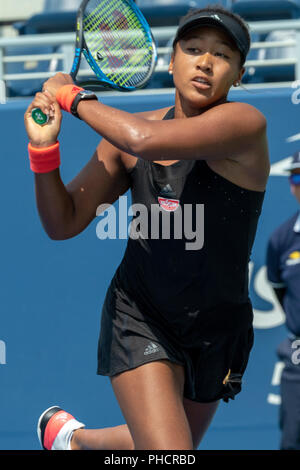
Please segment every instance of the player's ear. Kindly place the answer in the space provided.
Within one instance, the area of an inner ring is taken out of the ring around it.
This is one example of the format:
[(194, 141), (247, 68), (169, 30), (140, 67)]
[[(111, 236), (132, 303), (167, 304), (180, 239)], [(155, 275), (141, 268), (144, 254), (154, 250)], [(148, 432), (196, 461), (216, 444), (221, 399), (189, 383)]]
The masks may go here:
[(171, 57), (168, 70), (169, 74), (171, 75), (173, 74), (173, 70), (174, 56), (174, 51), (171, 56)]
[(239, 73), (239, 81), (241, 82), (243, 76), (246, 70), (245, 67), (242, 67)]
[(233, 83), (233, 86), (239, 86), (241, 84), (242, 78), (244, 74), (246, 69), (243, 66), (240, 70), (238, 75), (236, 79)]

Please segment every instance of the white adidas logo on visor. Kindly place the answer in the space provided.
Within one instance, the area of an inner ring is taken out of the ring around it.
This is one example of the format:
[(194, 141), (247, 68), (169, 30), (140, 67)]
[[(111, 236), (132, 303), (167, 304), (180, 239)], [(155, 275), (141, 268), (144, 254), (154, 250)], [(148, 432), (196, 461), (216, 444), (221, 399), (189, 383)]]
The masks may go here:
[(220, 21), (221, 21), (221, 19), (217, 14), (213, 14), (212, 16), (211, 14), (211, 17), (216, 19)]

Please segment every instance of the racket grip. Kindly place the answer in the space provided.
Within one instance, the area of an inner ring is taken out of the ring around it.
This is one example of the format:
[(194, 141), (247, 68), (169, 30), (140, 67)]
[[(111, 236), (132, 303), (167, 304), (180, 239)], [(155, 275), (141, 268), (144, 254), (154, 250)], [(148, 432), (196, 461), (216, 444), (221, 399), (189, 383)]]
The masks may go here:
[(41, 109), (37, 108), (33, 108), (31, 114), (32, 119), (39, 125), (42, 126), (47, 124), (49, 120), (49, 116), (42, 112)]

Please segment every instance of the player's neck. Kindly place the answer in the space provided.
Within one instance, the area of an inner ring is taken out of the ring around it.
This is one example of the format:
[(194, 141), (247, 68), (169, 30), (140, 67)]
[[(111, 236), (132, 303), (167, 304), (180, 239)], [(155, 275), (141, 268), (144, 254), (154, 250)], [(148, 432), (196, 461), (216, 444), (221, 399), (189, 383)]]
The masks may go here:
[(208, 105), (203, 107), (199, 107), (193, 106), (181, 97), (178, 92), (176, 92), (175, 101), (175, 108), (174, 119), (182, 119), (197, 116), (202, 114), (206, 111), (218, 105), (228, 102), (227, 96), (223, 97), (216, 101)]

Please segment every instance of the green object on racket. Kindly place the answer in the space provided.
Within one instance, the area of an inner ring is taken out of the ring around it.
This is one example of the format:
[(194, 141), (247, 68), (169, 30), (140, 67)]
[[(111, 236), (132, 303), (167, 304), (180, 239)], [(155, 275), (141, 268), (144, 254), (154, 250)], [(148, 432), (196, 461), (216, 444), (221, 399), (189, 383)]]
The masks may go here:
[[(77, 12), (76, 42), (74, 59), (70, 75), (76, 84), (84, 88), (96, 89), (105, 86), (120, 91), (133, 91), (143, 87), (149, 82), (155, 67), (157, 59), (157, 49), (151, 30), (146, 20), (133, 0), (83, 0)], [(82, 51), (84, 56), (97, 78), (79, 82), (76, 78), (80, 65)], [(32, 116), (36, 123), (35, 116)]]
[(44, 113), (38, 108), (34, 108), (31, 113), (33, 120), (38, 124), (42, 126), (48, 123), (49, 119), (49, 116)]

